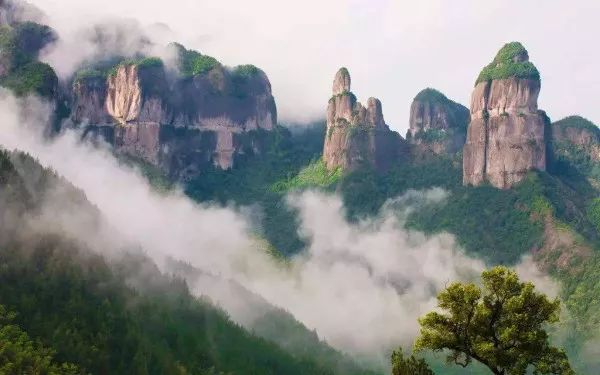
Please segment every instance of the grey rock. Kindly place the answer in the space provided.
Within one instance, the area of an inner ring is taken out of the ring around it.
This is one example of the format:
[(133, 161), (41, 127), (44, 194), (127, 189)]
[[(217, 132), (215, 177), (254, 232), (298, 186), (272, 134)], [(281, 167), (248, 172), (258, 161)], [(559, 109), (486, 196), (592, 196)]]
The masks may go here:
[(353, 93), (349, 91), (350, 87), (350, 76), (346, 68), (341, 68), (336, 75), (333, 88), (333, 95), (329, 102), (327, 110), (327, 130), (324, 144), (323, 159), (328, 169), (354, 170), (366, 164), (379, 170), (386, 170), (399, 161), (408, 149), (406, 143), (398, 133), (391, 131), (384, 121), (381, 102), (375, 98), (369, 98), (366, 107), (357, 101)]

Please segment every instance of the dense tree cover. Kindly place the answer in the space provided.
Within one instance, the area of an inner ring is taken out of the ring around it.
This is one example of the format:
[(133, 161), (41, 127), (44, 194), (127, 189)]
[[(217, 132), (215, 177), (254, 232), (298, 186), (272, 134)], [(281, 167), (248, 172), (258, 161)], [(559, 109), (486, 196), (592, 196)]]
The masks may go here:
[(58, 79), (53, 69), (47, 64), (39, 62), (30, 62), (13, 70), (8, 76), (1, 80), (2, 85), (10, 89), (18, 96), (24, 96), (31, 93), (35, 93), (46, 98), (51, 98), (56, 92), (58, 85)]
[(319, 158), (323, 147), (324, 124), (311, 127), (293, 129), (294, 133), (287, 129), (279, 126), (269, 133), (264, 141), (267, 150), (260, 156), (238, 159), (231, 170), (225, 171), (215, 168), (204, 171), (186, 185), (186, 193), (195, 200), (206, 202), (231, 203), (238, 205), (252, 205), (262, 210), (262, 218), (257, 229), (276, 249), (285, 254), (295, 253), (301, 249), (303, 244), (297, 233), (297, 219), (295, 213), (288, 208), (285, 202), (285, 192), (282, 188), (299, 181), (298, 175), (305, 167)]
[(424, 359), (417, 359), (412, 355), (409, 357), (405, 357), (401, 349), (393, 352), (391, 357), (392, 369), (392, 375), (434, 375), (434, 372), (430, 369), (428, 365)]
[(298, 174), (289, 179), (277, 181), (271, 188), (273, 191), (280, 192), (286, 192), (310, 187), (312, 188), (319, 187), (326, 188), (337, 183), (342, 176), (342, 171), (339, 167), (331, 171), (327, 169), (326, 165), (322, 159), (315, 160), (298, 172)]
[(37, 61), (38, 51), (55, 39), (55, 35), (49, 27), (31, 22), (25, 22), (10, 26), (0, 26), (0, 63), (3, 67), (4, 74), (0, 79), (0, 84), (14, 91), (16, 95), (23, 96), (34, 92), (44, 97), (53, 97), (58, 87), (58, 79), (53, 69), (47, 64)]
[(54, 353), (53, 349), (46, 348), (38, 342), (33, 341), (21, 328), (13, 323), (16, 313), (7, 311), (4, 306), (0, 305), (0, 374), (7, 375), (33, 374), (40, 375), (73, 375), (81, 373), (77, 366), (67, 363), (58, 364), (53, 359)]
[(448, 361), (466, 368), (474, 359), (490, 369), (496, 375), (524, 375), (533, 367), (533, 374), (574, 374), (564, 351), (550, 345), (546, 325), (559, 321), (560, 303), (558, 299), (550, 300), (543, 294), (537, 292), (532, 283), (520, 281), (516, 273), (504, 267), (498, 266), (482, 273), (482, 287), (472, 283), (452, 283), (438, 295), (438, 306), (443, 312), (430, 312), (419, 320), (421, 332), (415, 343), (416, 350), (449, 351)]
[[(30, 335), (31, 339), (55, 350), (55, 363), (73, 363), (86, 373), (101, 374), (335, 374), (363, 374), (362, 370), (313, 336), (307, 337), (293, 347), (306, 350), (287, 351), (274, 343), (256, 336), (230, 321), (227, 315), (209, 301), (193, 298), (182, 280), (161, 274), (151, 261), (143, 255), (128, 255), (108, 261), (77, 242), (59, 235), (32, 230), (27, 224), (28, 211), (33, 213), (49, 187), (59, 184), (66, 197), (51, 196), (64, 202), (83, 200), (77, 209), (94, 211), (81, 193), (52, 172), (41, 167), (27, 155), (2, 152), (0, 156), (0, 202), (3, 224), (10, 220), (12, 226), (0, 225), (0, 300), (5, 307), (17, 313), (13, 322)], [(293, 324), (282, 323), (278, 328), (280, 333)], [(308, 332), (301, 326), (295, 326), (296, 334)]]
[[(457, 235), (457, 240), (471, 255), (480, 257), (490, 264), (515, 264), (526, 254), (544, 245), (547, 218), (552, 218), (551, 223), (572, 234), (581, 245), (595, 247), (598, 241), (597, 210), (594, 199), (597, 195), (596, 189), (589, 181), (581, 164), (551, 154), (547, 172), (533, 172), (512, 190), (500, 190), (487, 186), (476, 187), (462, 187), (460, 155), (455, 158), (435, 157), (420, 163), (410, 162), (397, 166), (387, 173), (379, 174), (372, 170), (364, 169), (340, 176), (334, 183), (320, 184), (313, 176), (327, 176), (319, 172), (318, 164), (309, 162), (319, 157), (323, 135), (313, 134), (313, 138), (296, 138), (294, 148), (311, 141), (313, 153), (294, 164), (288, 173), (284, 169), (270, 175), (262, 168), (252, 169), (247, 177), (241, 177), (241, 171), (222, 172), (221, 182), (201, 185), (221, 196), (221, 201), (240, 201), (236, 197), (245, 196), (244, 204), (258, 202), (265, 207), (273, 207), (273, 197), (277, 203), (274, 210), (265, 209), (263, 224), (275, 233), (267, 236), (277, 249), (287, 254), (299, 251), (303, 245), (302, 241), (296, 241), (290, 247), (289, 236), (295, 234), (297, 223), (293, 212), (289, 212), (280, 197), (287, 191), (314, 186), (341, 193), (350, 220), (377, 215), (385, 202), (411, 189), (442, 187), (449, 192), (449, 197), (441, 204), (425, 206), (409, 215), (408, 226), (431, 234), (446, 231)], [(600, 300), (599, 257), (594, 251), (584, 262), (563, 270), (554, 269), (549, 263), (545, 265), (564, 285), (561, 295), (573, 319), (565, 323), (566, 348), (575, 361), (576, 369), (585, 373), (597, 371), (600, 366), (593, 358), (585, 357), (585, 340), (592, 338), (600, 325), (600, 309), (595, 301)], [(276, 165), (285, 158), (270, 159), (281, 152), (271, 154), (255, 165)], [(220, 184), (232, 175), (238, 176), (236, 183)], [(270, 177), (255, 185), (257, 170), (259, 175)], [(450, 369), (441, 369), (435, 360), (432, 364), (437, 370), (453, 373)], [(560, 257), (559, 247), (553, 257), (545, 261), (551, 262)], [(231, 186), (239, 186), (241, 181), (252, 182), (234, 190)], [(272, 187), (278, 187), (279, 195), (273, 194)], [(276, 215), (285, 212), (285, 221)], [(271, 188), (269, 194), (263, 194), (267, 186)], [(260, 195), (262, 200), (253, 200)]]

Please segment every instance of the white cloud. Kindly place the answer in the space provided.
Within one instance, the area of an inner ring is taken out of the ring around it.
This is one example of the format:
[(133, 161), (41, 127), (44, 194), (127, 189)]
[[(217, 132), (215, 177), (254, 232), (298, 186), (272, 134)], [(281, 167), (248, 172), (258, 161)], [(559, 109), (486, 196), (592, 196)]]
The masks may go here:
[(38, 216), (36, 224), (63, 232), (89, 243), (92, 248), (107, 254), (108, 249), (138, 245), (160, 265), (164, 265), (165, 256), (184, 261), (204, 272), (205, 276), (191, 286), (196, 293), (207, 295), (224, 306), (238, 322), (248, 324), (257, 316), (235, 292), (236, 288), (230, 281), (237, 283), (274, 305), (285, 309), (335, 347), (371, 358), (378, 357), (387, 363), (387, 352), (399, 344), (410, 346), (418, 330), (417, 318), (435, 306), (435, 293), (453, 280), (475, 277), (484, 266), (481, 262), (465, 256), (457, 246), (452, 236), (445, 234), (430, 237), (404, 228), (403, 221), (408, 210), (445, 199), (446, 193), (439, 189), (422, 192), (412, 191), (390, 202), (380, 217), (352, 224), (346, 220), (342, 202), (338, 196), (312, 192), (289, 196), (289, 204), (299, 210), (302, 234), (308, 241), (308, 248), (284, 265), (267, 255), (260, 243), (250, 233), (251, 222), (237, 210), (194, 203), (179, 192), (165, 194), (154, 191), (135, 170), (120, 165), (107, 149), (79, 143), (79, 135), (71, 131), (50, 141), (43, 139), (40, 133), (50, 108), (34, 99), (17, 101), (4, 90), (0, 94), (0, 146), (26, 151), (82, 189), (91, 203), (99, 209), (107, 223), (99, 228), (88, 225), (82, 216), (52, 195), (45, 215)]

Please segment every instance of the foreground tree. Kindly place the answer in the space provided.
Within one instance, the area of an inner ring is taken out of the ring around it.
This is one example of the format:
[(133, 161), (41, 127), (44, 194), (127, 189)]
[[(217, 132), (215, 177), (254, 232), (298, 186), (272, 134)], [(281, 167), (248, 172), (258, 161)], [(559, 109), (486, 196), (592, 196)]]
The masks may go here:
[(58, 364), (53, 361), (54, 351), (44, 347), (40, 344), (30, 339), (29, 336), (16, 325), (12, 324), (15, 314), (7, 311), (4, 306), (0, 305), (0, 374), (5, 375), (17, 375), (21, 374), (42, 375), (75, 375), (80, 373), (79, 369), (74, 365), (66, 363)]
[(413, 356), (408, 357), (404, 357), (401, 349), (397, 350), (399, 351), (394, 351), (391, 358), (392, 364), (392, 375), (434, 375), (433, 371), (428, 366), (424, 359), (417, 359)]
[(570, 375), (574, 373), (563, 350), (553, 347), (549, 344), (548, 335), (544, 328), (545, 324), (558, 322), (560, 306), (558, 299), (550, 300), (544, 295), (536, 292), (532, 283), (520, 281), (516, 273), (504, 267), (496, 267), (482, 273), (482, 287), (469, 283), (453, 283), (438, 295), (438, 306), (443, 312), (431, 312), (420, 319), (421, 332), (415, 343), (415, 350), (449, 351), (448, 362), (467, 367), (474, 359), (486, 366), (496, 375), (525, 375), (528, 369), (532, 369), (534, 374), (559, 374)]

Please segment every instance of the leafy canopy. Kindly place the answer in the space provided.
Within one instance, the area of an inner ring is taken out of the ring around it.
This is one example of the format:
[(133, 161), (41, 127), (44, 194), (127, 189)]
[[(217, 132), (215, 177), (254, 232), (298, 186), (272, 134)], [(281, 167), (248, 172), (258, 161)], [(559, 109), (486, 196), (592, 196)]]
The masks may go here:
[(130, 66), (135, 65), (142, 69), (147, 68), (162, 68), (164, 65), (163, 61), (157, 57), (140, 57), (138, 58), (126, 59), (120, 62), (114, 66), (108, 71), (108, 75), (112, 76), (116, 75), (118, 68), (122, 66)]
[(171, 46), (176, 49), (178, 60), (180, 73), (185, 77), (190, 77), (207, 72), (220, 65), (219, 61), (213, 57), (207, 55), (203, 55), (195, 50), (189, 50), (179, 43), (171, 43)]
[(47, 64), (35, 61), (27, 64), (16, 69), (7, 75), (0, 83), (4, 86), (14, 91), (17, 96), (24, 96), (30, 93), (36, 93), (44, 97), (52, 97), (57, 89), (58, 83), (58, 78), (54, 70)]
[(401, 350), (393, 352), (391, 359), (392, 365), (392, 375), (434, 375), (434, 373), (427, 364), (424, 359), (417, 359), (413, 356), (408, 357), (404, 357), (404, 356)]
[(505, 267), (498, 266), (482, 273), (482, 287), (469, 283), (453, 283), (438, 295), (438, 306), (444, 313), (431, 312), (420, 319), (421, 332), (415, 344), (415, 350), (451, 351), (446, 360), (466, 368), (474, 359), (486, 366), (496, 375), (525, 375), (529, 369), (533, 367), (533, 374), (574, 374), (563, 350), (550, 346), (547, 333), (544, 328), (545, 324), (558, 322), (560, 306), (558, 299), (550, 300), (544, 295), (536, 292), (533, 283), (520, 281), (516, 273)]
[(54, 358), (55, 352), (48, 348), (43, 347), (40, 343), (32, 341), (26, 332), (22, 331), (20, 327), (12, 323), (17, 314), (8, 311), (4, 306), (0, 305), (0, 374), (36, 374), (59, 375), (73, 375), (81, 373), (75, 365), (67, 363), (59, 364), (55, 363)]
[(477, 83), (498, 79), (504, 79), (513, 77), (518, 78), (528, 78), (540, 81), (540, 75), (538, 70), (532, 63), (528, 61), (528, 55), (527, 51), (521, 43), (517, 42), (512, 42), (504, 45), (497, 54), (493, 61), (482, 70), (476, 82)]

